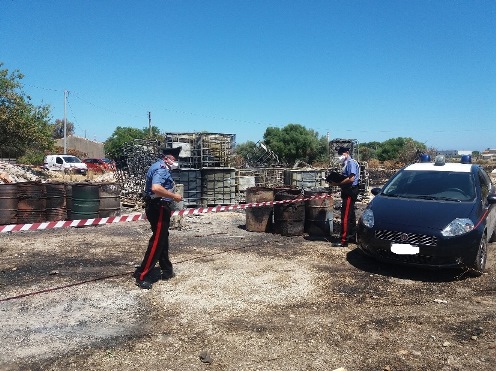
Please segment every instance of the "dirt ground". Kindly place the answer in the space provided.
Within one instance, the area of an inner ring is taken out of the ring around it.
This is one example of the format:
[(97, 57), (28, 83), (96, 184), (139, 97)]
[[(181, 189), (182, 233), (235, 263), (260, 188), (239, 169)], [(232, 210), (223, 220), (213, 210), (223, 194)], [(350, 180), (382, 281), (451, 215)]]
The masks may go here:
[(173, 280), (156, 282), (151, 290), (139, 290), (131, 277), (134, 266), (141, 261), (150, 232), (146, 221), (109, 224), (101, 226), (0, 234), (0, 370), (131, 370), (144, 369), (179, 370), (493, 370), (496, 363), (496, 245), (490, 244), (487, 273), (478, 278), (471, 278), (459, 271), (425, 271), (385, 265), (363, 256), (353, 244), (346, 248), (333, 248), (328, 240), (305, 235), (294, 237), (246, 231), (244, 211), (185, 216), (181, 228), (171, 230), (171, 256), (177, 275)]

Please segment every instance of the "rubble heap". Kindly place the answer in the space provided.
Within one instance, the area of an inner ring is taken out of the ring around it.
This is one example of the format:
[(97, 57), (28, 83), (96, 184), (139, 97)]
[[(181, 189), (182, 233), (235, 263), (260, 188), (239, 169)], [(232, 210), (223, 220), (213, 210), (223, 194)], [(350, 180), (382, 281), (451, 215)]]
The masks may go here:
[(0, 184), (4, 184), (21, 182), (32, 181), (43, 181), (47, 179), (47, 177), (45, 173), (32, 167), (25, 165), (15, 165), (0, 161)]
[[(63, 182), (68, 176), (70, 179), (70, 175), (66, 176), (63, 172), (46, 170), (27, 165), (15, 165), (0, 161), (0, 184), (6, 184), (33, 181), (39, 181), (43, 183), (55, 179)], [(78, 180), (99, 183), (110, 182), (114, 182), (116, 181), (114, 172), (107, 172), (102, 174), (91, 174), (87, 177), (81, 176), (77, 176)]]

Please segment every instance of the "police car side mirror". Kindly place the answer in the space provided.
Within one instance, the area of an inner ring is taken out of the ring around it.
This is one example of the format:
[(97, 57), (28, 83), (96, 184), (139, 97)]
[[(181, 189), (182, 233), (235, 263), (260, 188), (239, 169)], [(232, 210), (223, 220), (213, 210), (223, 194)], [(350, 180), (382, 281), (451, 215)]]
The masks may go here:
[(489, 194), (487, 198), (487, 202), (490, 204), (496, 204), (496, 194)]
[(370, 192), (374, 195), (374, 196), (379, 194), (380, 193), (382, 188), (372, 188)]

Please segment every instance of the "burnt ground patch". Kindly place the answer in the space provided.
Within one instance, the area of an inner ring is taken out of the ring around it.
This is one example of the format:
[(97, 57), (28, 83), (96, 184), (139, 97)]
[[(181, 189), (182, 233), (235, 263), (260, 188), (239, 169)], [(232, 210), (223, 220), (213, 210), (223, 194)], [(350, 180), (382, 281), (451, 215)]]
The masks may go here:
[[(178, 276), (170, 281), (157, 281), (150, 291), (138, 289), (130, 276), (125, 275), (10, 301), (0, 302), (0, 329), (3, 341), (0, 345), (0, 368), (8, 370), (40, 369), (61, 370), (131, 370), (156, 367), (178, 370), (252, 370), (256, 369), (285, 370), (289, 369), (330, 370), (343, 367), (349, 370), (412, 370), (425, 369), (448, 370), (491, 370), (496, 360), (494, 277), (495, 250), (489, 245), (488, 273), (478, 278), (440, 278), (436, 271), (412, 270), (381, 264), (360, 255), (353, 244), (346, 249), (333, 249), (327, 241), (246, 231), (241, 228), (244, 216), (237, 212), (186, 218), (183, 229), (171, 231), (171, 257)], [(131, 271), (142, 259), (150, 233), (146, 221), (77, 229), (0, 235), (0, 300), (10, 295), (39, 290), (58, 284), (74, 283), (123, 271)], [(212, 362), (206, 365), (199, 357), (206, 352), (211, 355)]]

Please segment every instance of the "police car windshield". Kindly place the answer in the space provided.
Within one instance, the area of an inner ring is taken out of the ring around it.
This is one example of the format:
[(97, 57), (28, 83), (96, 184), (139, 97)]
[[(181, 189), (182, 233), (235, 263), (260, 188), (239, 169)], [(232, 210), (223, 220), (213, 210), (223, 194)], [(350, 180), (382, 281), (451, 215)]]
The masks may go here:
[(451, 201), (456, 202), (473, 200), (475, 197), (475, 188), (473, 178), (471, 172), (439, 171), (415, 170), (402, 170), (394, 176), (384, 189), (381, 195), (392, 197), (400, 197), (413, 199), (436, 200)]

